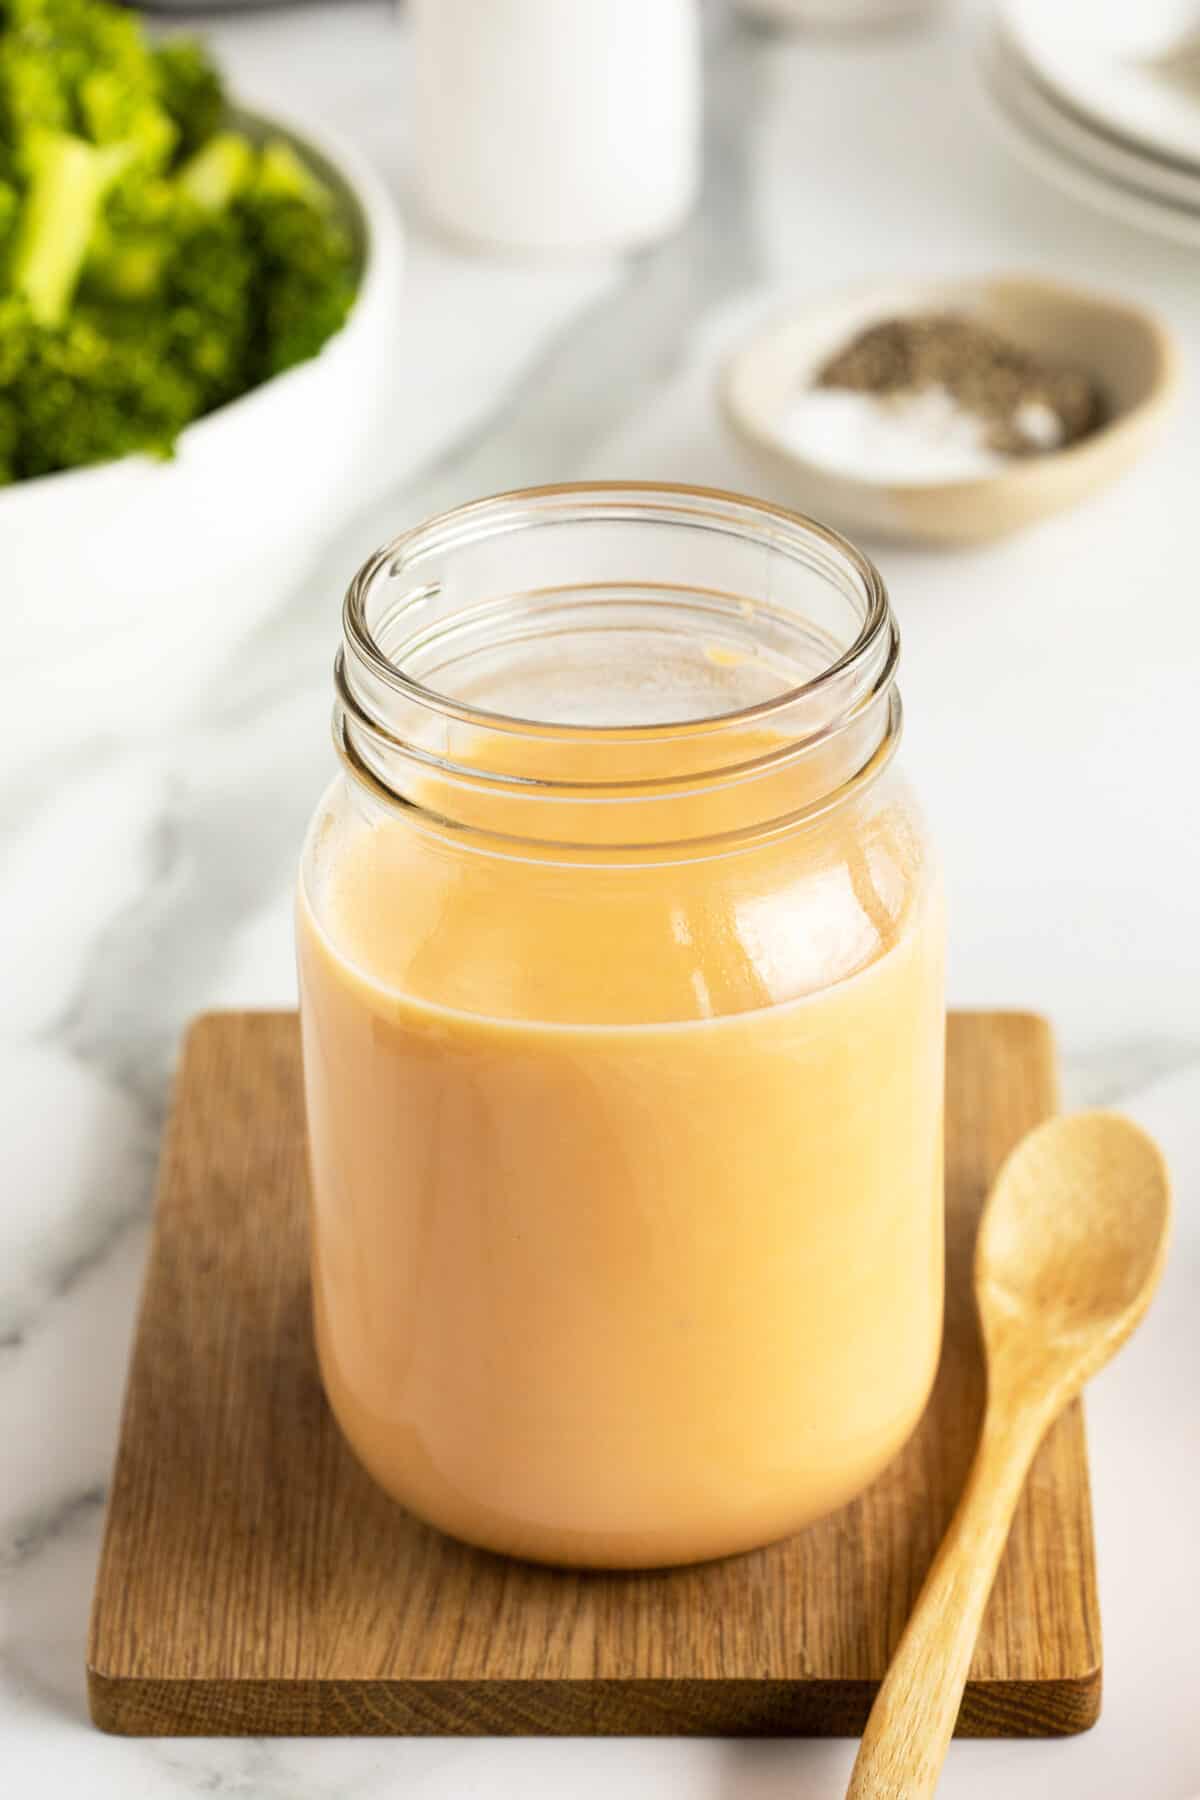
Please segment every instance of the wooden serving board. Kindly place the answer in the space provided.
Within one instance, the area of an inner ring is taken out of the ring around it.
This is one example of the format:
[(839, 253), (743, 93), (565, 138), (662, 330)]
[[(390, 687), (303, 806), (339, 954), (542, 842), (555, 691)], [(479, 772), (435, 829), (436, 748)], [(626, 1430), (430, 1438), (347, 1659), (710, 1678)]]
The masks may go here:
[[(949, 1026), (947, 1145), (948, 1299), (945, 1351), (935, 1392), (919, 1430), (896, 1462), (860, 1500), (789, 1541), (716, 1564), (663, 1573), (591, 1574), (550, 1571), (467, 1549), (420, 1524), (375, 1488), (343, 1443), (322, 1398), (310, 1332), (306, 1262), (306, 1178), (296, 1018), (289, 1014), (212, 1015), (197, 1022), (187, 1043), (162, 1165), (157, 1214), (94, 1603), (87, 1663), (92, 1717), (104, 1730), (132, 1734), (856, 1734), (950, 1515), (972, 1451), (985, 1389), (969, 1287), (971, 1249), (984, 1190), (1008, 1148), (1057, 1103), (1051, 1032), (1036, 1016), (997, 1013), (952, 1016)], [(1098, 1717), (1100, 1642), (1083, 1420), (1076, 1406), (1054, 1427), (1032, 1469), (984, 1625), (958, 1725), (960, 1734), (1018, 1736), (1078, 1732)]]

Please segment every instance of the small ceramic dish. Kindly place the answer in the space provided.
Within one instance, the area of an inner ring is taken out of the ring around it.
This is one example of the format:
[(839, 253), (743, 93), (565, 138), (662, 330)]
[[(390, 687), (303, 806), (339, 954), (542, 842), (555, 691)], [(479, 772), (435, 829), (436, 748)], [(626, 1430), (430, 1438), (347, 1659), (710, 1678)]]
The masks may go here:
[[(729, 426), (776, 489), (807, 512), (876, 536), (944, 544), (967, 544), (997, 538), (1060, 511), (1116, 478), (1136, 459), (1158, 428), (1179, 384), (1179, 355), (1170, 332), (1153, 314), (1133, 304), (1039, 277), (1015, 276), (873, 283), (823, 298), (773, 324), (733, 354), (723, 370), (719, 397)], [(986, 324), (1029, 351), (1081, 366), (1099, 383), (1111, 414), (1103, 427), (1069, 447), (1015, 460), (999, 472), (951, 480), (885, 481), (831, 467), (792, 448), (780, 429), (786, 410), (827, 359), (858, 332), (884, 319), (929, 311), (963, 313)]]

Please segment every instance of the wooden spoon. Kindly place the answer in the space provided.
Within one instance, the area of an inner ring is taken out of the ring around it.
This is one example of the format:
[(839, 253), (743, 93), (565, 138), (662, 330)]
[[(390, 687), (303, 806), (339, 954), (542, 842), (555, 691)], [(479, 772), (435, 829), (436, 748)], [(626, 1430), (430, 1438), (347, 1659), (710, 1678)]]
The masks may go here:
[(1117, 1115), (1094, 1111), (1051, 1120), (1025, 1137), (999, 1172), (983, 1217), (976, 1250), (975, 1286), (988, 1370), (988, 1399), (977, 1452), (961, 1498), (871, 1711), (847, 1792), (848, 1800), (918, 1800), (934, 1792), (955, 1724), (978, 1630), (1026, 1473), (1050, 1422), (1129, 1336), (1146, 1311), (1164, 1262), (1170, 1219), (1169, 1180), (1160, 1152), (1143, 1132)]

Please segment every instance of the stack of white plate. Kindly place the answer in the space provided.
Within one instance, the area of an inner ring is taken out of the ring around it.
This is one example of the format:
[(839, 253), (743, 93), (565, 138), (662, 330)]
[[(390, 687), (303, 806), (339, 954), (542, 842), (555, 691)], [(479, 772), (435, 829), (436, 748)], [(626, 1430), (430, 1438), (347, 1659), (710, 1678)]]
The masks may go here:
[(995, 118), (1014, 149), (1047, 178), (1107, 211), (1181, 240), (1200, 245), (1200, 0), (1003, 0), (983, 46), (982, 75)]

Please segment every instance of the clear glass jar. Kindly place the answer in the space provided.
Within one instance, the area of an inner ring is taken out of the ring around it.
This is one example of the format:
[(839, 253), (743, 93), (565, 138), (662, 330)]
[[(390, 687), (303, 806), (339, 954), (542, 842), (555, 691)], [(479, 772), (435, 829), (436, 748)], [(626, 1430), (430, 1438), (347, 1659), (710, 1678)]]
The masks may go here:
[(304, 852), (298, 906), (302, 1022), (311, 1153), (314, 1308), (323, 1379), (336, 1416), (363, 1463), (397, 1499), (445, 1531), (493, 1549), (556, 1563), (632, 1567), (701, 1560), (784, 1536), (860, 1491), (898, 1451), (924, 1408), (939, 1352), (942, 1298), (943, 930), (939, 880), (918, 814), (893, 760), (900, 729), (896, 627), (877, 571), (834, 533), (768, 505), (705, 490), (599, 485), (510, 494), (462, 508), (407, 533), (371, 559), (350, 586), (338, 665), (335, 736), (345, 770), (320, 802)]

